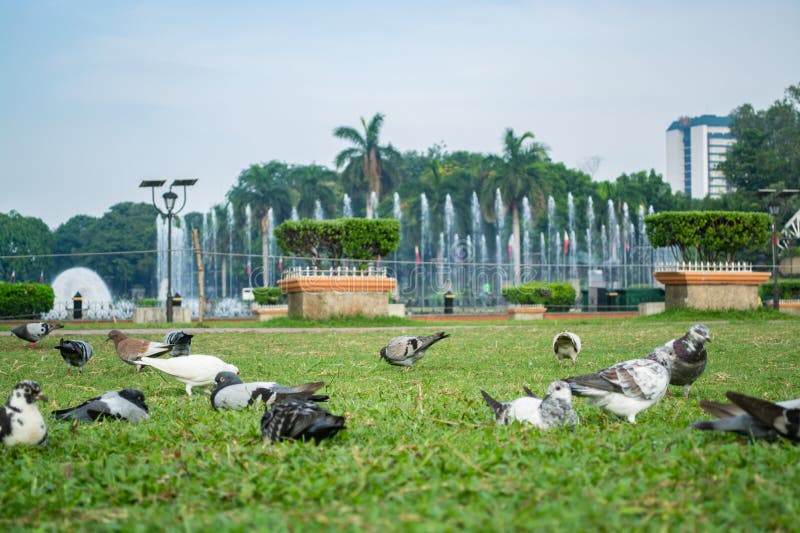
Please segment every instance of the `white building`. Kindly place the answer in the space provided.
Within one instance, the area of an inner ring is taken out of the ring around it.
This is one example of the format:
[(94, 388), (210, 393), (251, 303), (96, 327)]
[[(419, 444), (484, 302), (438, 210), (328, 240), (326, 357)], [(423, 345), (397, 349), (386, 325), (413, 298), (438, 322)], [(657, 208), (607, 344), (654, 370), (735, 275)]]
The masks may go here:
[(666, 180), (674, 191), (684, 192), (694, 198), (701, 199), (707, 196), (717, 198), (732, 191), (723, 173), (717, 169), (717, 165), (725, 159), (728, 150), (735, 141), (730, 132), (731, 117), (727, 116), (703, 115), (698, 117), (682, 117), (670, 125), (666, 132)]

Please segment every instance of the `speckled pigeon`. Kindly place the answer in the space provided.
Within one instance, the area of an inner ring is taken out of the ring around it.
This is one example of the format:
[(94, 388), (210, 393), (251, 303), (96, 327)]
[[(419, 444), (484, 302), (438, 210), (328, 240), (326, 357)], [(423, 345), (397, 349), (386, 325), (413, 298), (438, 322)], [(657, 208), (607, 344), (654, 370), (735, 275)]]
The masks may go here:
[(33, 323), (22, 324), (12, 328), (12, 333), (19, 338), (27, 341), (31, 343), (28, 347), (31, 348), (35, 347), (37, 343), (53, 331), (57, 329), (63, 328), (63, 324), (48, 322), (37, 322)]
[(82, 375), (82, 367), (90, 360), (93, 355), (93, 348), (88, 342), (81, 340), (65, 340), (61, 338), (59, 345), (55, 347), (60, 353), (67, 365), (68, 375), (71, 373), (71, 367), (77, 367)]
[(216, 385), (211, 394), (211, 404), (213, 409), (228, 409), (237, 410), (242, 409), (253, 403), (258, 396), (267, 402), (268, 398), (263, 398), (264, 393), (272, 393), (287, 397), (294, 395), (313, 401), (324, 401), (328, 399), (328, 395), (318, 395), (312, 394), (324, 386), (324, 382), (307, 383), (296, 386), (284, 386), (275, 382), (252, 382), (244, 383), (236, 374), (229, 372), (221, 372), (216, 375), (215, 380)]
[(426, 350), (436, 342), (449, 336), (444, 332), (439, 332), (434, 334), (426, 336), (400, 336), (390, 339), (387, 345), (380, 350), (380, 356), (390, 364), (410, 368), (414, 363), (425, 355)]
[(272, 443), (285, 439), (306, 440), (313, 440), (318, 444), (323, 439), (334, 436), (337, 432), (345, 428), (345, 418), (332, 414), (314, 402), (295, 398), (286, 398), (267, 407), (261, 421), (261, 429), (263, 440)]
[(647, 358), (652, 359), (655, 351), (663, 351), (671, 359), (671, 374), (670, 385), (683, 386), (684, 397), (688, 398), (690, 387), (704, 372), (707, 362), (707, 352), (704, 344), (710, 341), (710, 331), (704, 324), (694, 324), (683, 337), (674, 339), (655, 349)]
[(670, 359), (661, 351), (656, 351), (650, 359), (635, 359), (621, 362), (594, 373), (576, 376), (565, 379), (570, 385), (574, 395), (586, 397), (588, 405), (596, 406), (620, 417), (626, 418), (632, 424), (636, 424), (635, 415), (657, 403), (664, 395), (670, 382)]
[(572, 407), (572, 394), (569, 384), (563, 381), (554, 381), (548, 388), (547, 393), (543, 399), (534, 396), (529, 389), (524, 388), (527, 395), (508, 402), (501, 402), (496, 400), (483, 390), (481, 392), (487, 404), (492, 411), (498, 424), (509, 425), (514, 421), (527, 422), (540, 429), (548, 429), (554, 427), (573, 427), (579, 422), (578, 417)]
[(37, 400), (47, 401), (38, 383), (30, 380), (25, 380), (16, 384), (7, 401), (0, 411), (0, 439), (7, 447), (18, 444), (37, 445), (46, 445), (48, 440), (48, 433), (42, 416), (36, 404)]
[(173, 330), (164, 335), (163, 344), (173, 345), (173, 349), (168, 354), (172, 356), (183, 356), (191, 354), (191, 347), (192, 339), (194, 335), (188, 334), (181, 330)]

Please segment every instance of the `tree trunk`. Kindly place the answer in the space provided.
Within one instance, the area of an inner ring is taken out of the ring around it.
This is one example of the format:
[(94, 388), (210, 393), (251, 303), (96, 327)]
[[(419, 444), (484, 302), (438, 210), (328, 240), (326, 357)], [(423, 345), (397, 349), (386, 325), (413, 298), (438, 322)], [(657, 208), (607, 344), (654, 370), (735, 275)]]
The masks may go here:
[(201, 251), (199, 243), (198, 232), (197, 228), (192, 228), (192, 236), (194, 245), (197, 264), (197, 271), (198, 275), (197, 279), (198, 283), (198, 319), (201, 324), (204, 319), (205, 298), (204, 289), (204, 274)]
[(517, 204), (513, 202), (512, 207), (512, 221), (513, 243), (513, 259), (514, 281), (515, 285), (521, 285), (521, 272), (520, 249), (520, 223), (519, 208)]
[(261, 218), (262, 258), (262, 269), (263, 273), (262, 280), (262, 286), (265, 287), (269, 286), (270, 277), (269, 262), (268, 253), (269, 255), (269, 220), (266, 214)]

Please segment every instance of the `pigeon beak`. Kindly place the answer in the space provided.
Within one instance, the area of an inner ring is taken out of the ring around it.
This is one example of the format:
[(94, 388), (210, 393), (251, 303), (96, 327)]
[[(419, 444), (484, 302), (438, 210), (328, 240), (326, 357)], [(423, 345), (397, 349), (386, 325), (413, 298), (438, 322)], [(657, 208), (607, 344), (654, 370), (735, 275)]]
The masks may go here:
[(42, 401), (42, 402), (46, 402), (48, 401), (46, 396), (45, 396), (43, 392), (39, 392), (36, 397), (36, 399)]

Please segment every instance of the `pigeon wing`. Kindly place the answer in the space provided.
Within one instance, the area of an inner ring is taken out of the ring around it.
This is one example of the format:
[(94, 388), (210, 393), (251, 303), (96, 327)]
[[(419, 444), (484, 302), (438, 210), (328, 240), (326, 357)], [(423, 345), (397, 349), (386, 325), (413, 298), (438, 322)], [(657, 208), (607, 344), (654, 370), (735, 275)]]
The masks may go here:
[(800, 441), (800, 409), (794, 408), (786, 408), (771, 402), (737, 393), (729, 390), (726, 394), (728, 399), (744, 409), (754, 418), (760, 422), (770, 426), (783, 436), (791, 440), (796, 442)]

